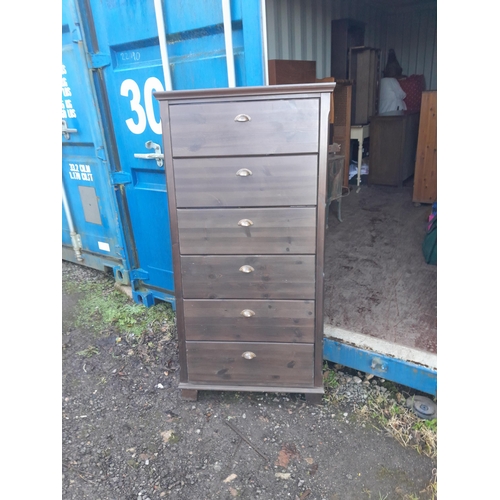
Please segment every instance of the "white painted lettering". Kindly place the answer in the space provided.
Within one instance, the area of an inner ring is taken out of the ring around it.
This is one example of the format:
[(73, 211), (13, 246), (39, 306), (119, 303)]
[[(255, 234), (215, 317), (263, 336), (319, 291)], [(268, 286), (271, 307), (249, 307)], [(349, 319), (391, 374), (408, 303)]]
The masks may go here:
[(161, 120), (156, 120), (154, 111), (153, 102), (153, 91), (164, 91), (162, 84), (156, 77), (151, 77), (146, 80), (144, 88), (144, 95), (146, 111), (148, 122), (150, 126), (154, 133), (161, 135), (162, 131), (161, 124)]
[(126, 123), (130, 131), (135, 134), (142, 134), (145, 130), (147, 121), (144, 109), (140, 103), (141, 94), (137, 83), (131, 79), (127, 79), (122, 82), (120, 90), (120, 95), (127, 97), (132, 93), (132, 97), (130, 101), (130, 109), (137, 114), (137, 123), (131, 118), (127, 119)]
[(159, 79), (155, 77), (149, 77), (145, 83), (144, 88), (145, 110), (141, 102), (141, 92), (137, 83), (131, 79), (127, 79), (122, 82), (120, 90), (120, 94), (125, 97), (129, 97), (129, 93), (133, 93), (130, 99), (130, 107), (137, 115), (137, 123), (131, 117), (125, 121), (130, 131), (135, 134), (142, 134), (146, 129), (147, 124), (155, 134), (161, 135), (162, 131), (161, 126), (161, 121), (156, 119), (153, 104), (153, 91), (164, 91), (163, 86)]

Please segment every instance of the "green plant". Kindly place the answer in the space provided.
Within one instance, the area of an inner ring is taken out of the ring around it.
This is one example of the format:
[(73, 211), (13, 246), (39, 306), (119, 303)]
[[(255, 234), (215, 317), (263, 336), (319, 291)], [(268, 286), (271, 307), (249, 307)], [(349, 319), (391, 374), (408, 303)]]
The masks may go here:
[(434, 419), (426, 420), (420, 420), (414, 423), (412, 427), (413, 429), (418, 431), (424, 429), (426, 429), (432, 432), (437, 432), (437, 420), (435, 417)]
[(121, 292), (112, 288), (112, 282), (107, 281), (98, 283), (92, 282), (81, 284), (78, 288), (78, 292), (82, 294), (77, 307), (77, 315), (75, 323), (77, 327), (83, 327), (93, 330), (96, 334), (111, 328), (119, 333), (139, 338), (146, 332), (157, 328), (166, 333), (174, 322), (174, 313), (170, 305), (166, 303), (160, 303), (148, 308), (139, 304), (132, 303), (128, 297)]
[(393, 400), (385, 395), (377, 395), (377, 396), (369, 398), (366, 405), (356, 411), (359, 417), (368, 421), (375, 427), (384, 429), (391, 435), (402, 445), (411, 447), (431, 458), (437, 458), (437, 419), (429, 420), (422, 420), (409, 409), (403, 406), (399, 405)]
[(323, 373), (324, 384), (326, 388), (334, 389), (335, 388), (339, 385), (336, 372), (329, 370), (328, 370)]

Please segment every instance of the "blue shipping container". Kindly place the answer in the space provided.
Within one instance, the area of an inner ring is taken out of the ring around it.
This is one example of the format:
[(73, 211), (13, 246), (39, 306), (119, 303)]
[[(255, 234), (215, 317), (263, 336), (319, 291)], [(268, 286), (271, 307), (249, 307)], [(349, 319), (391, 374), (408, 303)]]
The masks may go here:
[(72, 2), (63, 2), (62, 17), (62, 194), (63, 201), (62, 226), (62, 253), (63, 259), (101, 270), (112, 269), (117, 281), (125, 284), (129, 283), (127, 253), (123, 239), (114, 191), (111, 186), (107, 157), (107, 151), (96, 98), (87, 68), (85, 51), (81, 36), (78, 15)]
[(157, 300), (174, 301), (174, 283), (167, 195), (161, 148), (161, 127), (159, 106), (152, 92), (164, 90), (264, 85), (264, 69), (260, 0), (130, 0), (126, 2), (94, 0), (76, 0), (87, 52), (87, 62), (93, 77), (92, 82), (98, 101), (110, 157), (108, 166), (119, 212), (120, 224), (126, 243), (129, 260), (129, 272), (134, 300), (149, 306)]

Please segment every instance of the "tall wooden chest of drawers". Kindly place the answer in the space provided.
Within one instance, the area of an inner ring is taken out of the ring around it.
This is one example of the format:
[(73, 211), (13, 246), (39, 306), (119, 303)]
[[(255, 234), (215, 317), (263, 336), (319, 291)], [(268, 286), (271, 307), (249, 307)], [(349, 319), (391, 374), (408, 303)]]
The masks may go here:
[(178, 334), (181, 364), (180, 383), (183, 398), (196, 400), (198, 390), (225, 390), (305, 393), (308, 400), (317, 401), (323, 392), (322, 370), (324, 233), (326, 212), (328, 119), (334, 83), (160, 92), (154, 94), (160, 103), (173, 254)]

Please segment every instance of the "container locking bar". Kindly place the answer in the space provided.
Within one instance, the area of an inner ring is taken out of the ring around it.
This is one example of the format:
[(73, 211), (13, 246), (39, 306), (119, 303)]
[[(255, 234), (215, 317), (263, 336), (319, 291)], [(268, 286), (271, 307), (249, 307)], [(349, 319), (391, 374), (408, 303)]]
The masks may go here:
[(62, 120), (62, 133), (65, 137), (66, 139), (70, 139), (70, 134), (73, 133), (77, 133), (77, 129), (74, 129), (68, 128), (67, 124), (65, 120)]
[(135, 153), (134, 156), (135, 158), (146, 159), (150, 160), (155, 159), (159, 168), (163, 167), (164, 161), (164, 156), (161, 152), (161, 146), (151, 141), (147, 141), (144, 146), (148, 149), (154, 149), (155, 153), (145, 153), (147, 154)]

